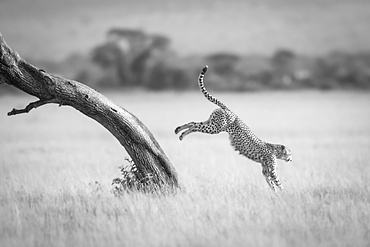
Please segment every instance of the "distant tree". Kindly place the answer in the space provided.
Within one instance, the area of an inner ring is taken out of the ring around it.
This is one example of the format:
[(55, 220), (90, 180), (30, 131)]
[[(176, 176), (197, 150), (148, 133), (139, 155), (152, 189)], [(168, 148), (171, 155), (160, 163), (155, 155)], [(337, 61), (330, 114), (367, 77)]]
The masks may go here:
[(128, 86), (126, 85), (132, 85), (132, 75), (129, 69), (127, 58), (123, 51), (115, 42), (109, 42), (95, 48), (92, 52), (92, 61), (99, 65), (105, 72), (105, 78), (103, 86), (120, 85)]
[(156, 63), (162, 63), (161, 57), (165, 57), (163, 54), (167, 53), (170, 42), (169, 38), (158, 34), (146, 34), (140, 30), (121, 28), (112, 28), (107, 35), (108, 39), (107, 43), (95, 49), (93, 59), (102, 66), (105, 66), (111, 76), (117, 75), (117, 79), (124, 85), (131, 85), (135, 86), (144, 85), (149, 85), (147, 81)]
[(135, 56), (136, 56), (137, 52), (140, 52), (143, 48), (147, 46), (148, 37), (147, 36), (143, 31), (135, 29), (119, 28), (113, 28), (108, 31), (107, 36), (109, 41), (116, 43), (120, 43), (122, 41), (126, 42), (126, 46), (125, 51), (127, 51)]
[(278, 49), (280, 50), (276, 51), (272, 58), (272, 61), (275, 66), (280, 67), (285, 67), (290, 65), (292, 61), (295, 57), (295, 55), (292, 51), (285, 49)]
[(145, 85), (149, 84), (147, 82), (149, 79), (153, 69), (158, 62), (160, 67), (163, 67), (163, 63), (169, 47), (170, 41), (167, 37), (160, 35), (154, 34), (156, 35), (146, 35), (147, 39), (146, 46), (141, 48), (143, 49), (136, 54), (136, 55), (132, 60), (130, 67), (132, 72), (135, 77), (137, 84)]
[(275, 84), (275, 86), (286, 86), (291, 84), (293, 80), (294, 75), (294, 71), (293, 67), (294, 63), (295, 55), (292, 51), (285, 49), (280, 49), (272, 56), (271, 61), (274, 68), (274, 75), (275, 79), (272, 84)]
[(162, 90), (168, 88), (169, 82), (169, 80), (166, 68), (164, 64), (162, 63), (156, 63), (151, 70), (149, 78), (145, 85), (146, 85), (147, 88), (153, 90)]
[(229, 53), (217, 53), (206, 57), (212, 67), (212, 70), (216, 73), (222, 75), (228, 75), (234, 72), (235, 70), (235, 65), (240, 59), (241, 58), (237, 55)]

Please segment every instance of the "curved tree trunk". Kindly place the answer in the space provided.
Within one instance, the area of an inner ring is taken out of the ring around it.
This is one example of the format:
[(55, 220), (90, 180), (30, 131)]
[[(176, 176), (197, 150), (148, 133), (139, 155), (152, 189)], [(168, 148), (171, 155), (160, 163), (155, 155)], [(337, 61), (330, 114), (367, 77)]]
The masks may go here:
[(138, 118), (93, 89), (79, 82), (52, 75), (45, 72), (28, 63), (7, 45), (0, 32), (0, 84), (5, 83), (13, 86), (29, 94), (39, 98), (39, 100), (31, 103), (23, 109), (18, 110), (14, 109), (8, 113), (8, 116), (27, 113), (31, 110), (45, 104), (53, 103), (71, 106), (85, 115), (97, 121), (114, 135), (126, 150), (137, 167), (140, 174), (144, 177), (150, 174), (153, 178), (153, 182), (160, 188), (174, 188), (178, 187), (178, 180), (176, 172), (173, 166), (150, 131), (147, 128)]

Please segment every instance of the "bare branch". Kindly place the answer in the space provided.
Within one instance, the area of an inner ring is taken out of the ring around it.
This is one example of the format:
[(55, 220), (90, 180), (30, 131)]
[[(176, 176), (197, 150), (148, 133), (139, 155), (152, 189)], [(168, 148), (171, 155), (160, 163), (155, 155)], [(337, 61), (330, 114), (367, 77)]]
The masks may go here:
[(47, 100), (37, 100), (39, 101), (32, 102), (29, 104), (23, 109), (17, 109), (13, 108), (12, 111), (8, 112), (7, 115), (10, 116), (16, 115), (18, 114), (27, 113), (31, 111), (33, 109), (35, 109), (43, 105), (51, 103), (59, 103), (61, 106), (61, 102), (54, 98), (55, 99)]
[(0, 84), (5, 83), (11, 85), (28, 94), (35, 96), (41, 100), (31, 103), (23, 109), (14, 109), (7, 114), (10, 116), (28, 112), (33, 109), (48, 103), (57, 103), (70, 106), (98, 122), (114, 135), (130, 156), (142, 177), (153, 176), (153, 182), (160, 188), (178, 188), (178, 182), (177, 174), (172, 164), (152, 134), (144, 124), (134, 115), (91, 88), (79, 82), (52, 75), (40, 70), (20, 57), (17, 52), (13, 51), (6, 43), (0, 33)]

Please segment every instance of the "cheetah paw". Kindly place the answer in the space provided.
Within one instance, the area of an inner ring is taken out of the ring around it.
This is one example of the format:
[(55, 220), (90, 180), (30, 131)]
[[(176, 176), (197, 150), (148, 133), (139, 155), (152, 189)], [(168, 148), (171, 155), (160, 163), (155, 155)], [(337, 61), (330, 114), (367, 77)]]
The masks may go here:
[(174, 134), (178, 134), (180, 131), (180, 126), (176, 128), (174, 132), (176, 133)]

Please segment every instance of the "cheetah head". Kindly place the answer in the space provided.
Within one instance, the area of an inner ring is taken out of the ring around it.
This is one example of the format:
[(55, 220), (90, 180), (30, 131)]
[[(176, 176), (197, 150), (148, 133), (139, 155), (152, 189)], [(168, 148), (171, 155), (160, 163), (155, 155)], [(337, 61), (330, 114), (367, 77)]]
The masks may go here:
[(291, 162), (292, 160), (292, 156), (291, 152), (288, 148), (283, 145), (277, 145), (276, 148), (276, 157), (279, 159), (281, 159), (287, 162)]

